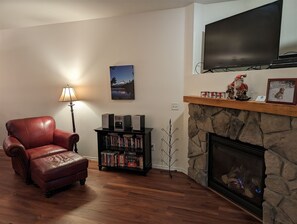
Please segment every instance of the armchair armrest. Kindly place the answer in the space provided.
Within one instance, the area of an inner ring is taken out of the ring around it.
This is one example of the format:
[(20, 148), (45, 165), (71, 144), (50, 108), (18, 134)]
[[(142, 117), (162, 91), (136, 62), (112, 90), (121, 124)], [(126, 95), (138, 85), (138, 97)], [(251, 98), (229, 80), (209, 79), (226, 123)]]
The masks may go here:
[(7, 156), (12, 157), (17, 157), (20, 153), (25, 154), (25, 148), (15, 137), (11, 136), (8, 136), (4, 139), (3, 144), (3, 148)]
[(79, 140), (79, 135), (75, 133), (63, 131), (59, 129), (56, 129), (54, 132), (54, 139), (53, 137), (54, 144), (58, 145), (69, 150), (73, 150), (74, 144), (78, 142)]

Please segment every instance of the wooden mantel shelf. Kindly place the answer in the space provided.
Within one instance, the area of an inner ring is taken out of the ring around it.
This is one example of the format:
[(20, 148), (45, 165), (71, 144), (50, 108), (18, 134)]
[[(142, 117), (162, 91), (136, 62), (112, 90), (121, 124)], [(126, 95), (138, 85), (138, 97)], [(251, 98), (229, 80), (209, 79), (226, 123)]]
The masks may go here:
[(288, 116), (297, 117), (297, 106), (295, 105), (267, 103), (251, 101), (238, 101), (234, 100), (222, 99), (207, 98), (195, 96), (184, 96), (183, 99), (184, 102), (195, 104), (211, 106), (236, 109), (250, 111), (266, 113), (273, 114)]

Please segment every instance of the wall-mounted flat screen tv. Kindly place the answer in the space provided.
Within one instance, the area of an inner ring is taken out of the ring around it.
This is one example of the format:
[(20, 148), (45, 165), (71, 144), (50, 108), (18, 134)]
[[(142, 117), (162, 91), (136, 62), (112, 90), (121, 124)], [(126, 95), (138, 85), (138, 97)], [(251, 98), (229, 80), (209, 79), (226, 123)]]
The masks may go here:
[(208, 24), (205, 27), (204, 50), (204, 70), (211, 70), (221, 68), (249, 67), (265, 65), (269, 65), (273, 60), (278, 58), (282, 11), (282, 0), (279, 0), (230, 17), (224, 19), (219, 21)]

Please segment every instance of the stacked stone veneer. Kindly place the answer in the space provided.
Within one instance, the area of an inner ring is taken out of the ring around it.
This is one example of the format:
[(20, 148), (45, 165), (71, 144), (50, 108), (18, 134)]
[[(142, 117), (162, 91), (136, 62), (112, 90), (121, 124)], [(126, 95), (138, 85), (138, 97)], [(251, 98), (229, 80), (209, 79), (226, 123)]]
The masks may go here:
[(263, 209), (263, 223), (284, 224), (297, 224), (297, 118), (293, 117), (246, 111), (193, 104), (189, 104), (189, 119), (188, 124), (189, 146), (188, 150), (189, 164), (188, 174), (194, 180), (204, 186), (208, 186), (208, 160), (207, 133), (214, 133), (231, 139), (264, 147), (266, 150), (264, 155), (265, 159), (266, 172)]

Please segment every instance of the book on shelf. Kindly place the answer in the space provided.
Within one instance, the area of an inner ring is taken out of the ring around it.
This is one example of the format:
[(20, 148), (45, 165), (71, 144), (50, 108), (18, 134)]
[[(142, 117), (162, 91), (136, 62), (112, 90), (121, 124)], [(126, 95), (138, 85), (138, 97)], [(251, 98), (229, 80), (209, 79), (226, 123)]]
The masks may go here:
[(137, 165), (136, 161), (132, 159), (133, 160), (128, 160), (127, 163), (127, 167), (132, 168), (136, 168), (137, 166)]
[(118, 152), (114, 151), (105, 151), (101, 152), (101, 165), (105, 166), (116, 167), (118, 166)]
[(138, 168), (143, 169), (143, 156), (139, 156), (134, 152), (130, 152), (125, 154), (126, 156), (125, 155), (126, 161), (126, 166), (130, 168)]
[(101, 152), (101, 164), (102, 166), (117, 167), (121, 167), (136, 168), (143, 169), (144, 166), (143, 161), (143, 156), (140, 156), (138, 155), (134, 152), (130, 152), (120, 153), (116, 151), (112, 151), (109, 150)]
[(138, 158), (138, 168), (143, 169), (144, 165), (143, 167), (144, 164), (143, 163), (143, 158), (144, 157), (140, 156)]
[(118, 166), (121, 167), (125, 167), (125, 155), (123, 154), (119, 154), (118, 157)]
[(143, 136), (141, 135), (136, 135), (135, 138), (135, 148), (142, 149), (143, 149)]
[(129, 134), (125, 134), (124, 136), (123, 134), (124, 147), (127, 148), (133, 148), (134, 146), (134, 142), (133, 135)]
[(106, 147), (115, 147), (124, 148), (139, 149), (143, 149), (143, 136), (141, 135), (135, 135), (135, 136), (132, 134), (125, 134), (121, 136), (117, 133), (109, 133), (108, 135), (104, 136), (104, 143)]

